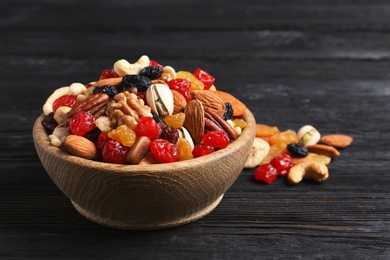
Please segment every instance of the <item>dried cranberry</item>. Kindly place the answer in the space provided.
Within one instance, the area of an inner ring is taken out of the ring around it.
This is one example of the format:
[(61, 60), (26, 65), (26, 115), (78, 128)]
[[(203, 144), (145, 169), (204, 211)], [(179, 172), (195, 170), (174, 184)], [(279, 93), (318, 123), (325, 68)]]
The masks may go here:
[(214, 84), (215, 80), (216, 79), (207, 72), (199, 68), (198, 68), (193, 72), (194, 76), (204, 84), (204, 89), (208, 90)]
[(194, 158), (200, 157), (211, 153), (215, 151), (214, 147), (213, 147), (209, 145), (201, 144), (199, 144), (195, 146), (192, 152)]
[(111, 139), (109, 139), (105, 141), (102, 151), (102, 157), (105, 162), (109, 163), (113, 163), (122, 164), (126, 163), (126, 159), (129, 148), (123, 145), (119, 142), (115, 140)]
[(203, 144), (211, 146), (215, 148), (219, 148), (221, 149), (226, 147), (230, 144), (230, 140), (228, 135), (225, 131), (219, 130), (213, 130), (215, 131), (210, 131), (202, 135), (202, 140)]
[(115, 72), (114, 68), (110, 68), (112, 69), (107, 69), (102, 71), (100, 76), (100, 80), (101, 79), (111, 78), (118, 77), (117, 73)]
[(160, 161), (164, 163), (167, 163), (179, 161), (180, 159), (179, 153), (177, 148), (175, 144), (173, 144), (166, 140), (160, 139), (155, 139), (151, 141), (150, 145), (150, 149), (153, 155)]
[(150, 60), (149, 65), (150, 66), (158, 66), (163, 67), (163, 65), (162, 65), (156, 61), (154, 60)]
[(84, 111), (82, 111), (70, 118), (69, 123), (70, 129), (72, 133), (73, 134), (83, 136), (88, 132), (96, 128), (95, 121), (96, 121), (94, 116), (88, 112)]
[(157, 122), (152, 118), (150, 117), (141, 117), (135, 129), (135, 132), (137, 137), (144, 136), (149, 137), (147, 138), (153, 139), (157, 138), (159, 135), (159, 130)]
[(77, 101), (77, 97), (74, 95), (63, 95), (55, 100), (52, 105), (53, 113), (55, 113), (58, 108), (62, 106), (65, 106), (73, 108), (76, 105)]
[(272, 183), (278, 176), (278, 172), (272, 165), (268, 163), (268, 164), (261, 165), (255, 169), (254, 178), (257, 180), (266, 182), (268, 184)]
[(97, 146), (100, 152), (102, 151), (107, 140), (110, 139), (107, 132), (101, 132), (98, 137), (97, 142)]
[(280, 155), (273, 158), (270, 163), (277, 171), (280, 176), (286, 176), (288, 173), (291, 167), (293, 166), (291, 157), (289, 155), (285, 154), (286, 155)]
[(191, 94), (190, 93), (191, 86), (191, 82), (185, 79), (175, 79), (168, 81), (168, 84), (169, 88), (177, 91), (183, 95), (187, 102), (191, 100), (192, 98)]

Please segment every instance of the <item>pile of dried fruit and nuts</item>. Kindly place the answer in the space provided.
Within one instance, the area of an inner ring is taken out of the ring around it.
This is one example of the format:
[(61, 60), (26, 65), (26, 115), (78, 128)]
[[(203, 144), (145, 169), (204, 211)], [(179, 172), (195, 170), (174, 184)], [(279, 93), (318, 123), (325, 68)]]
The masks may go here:
[[(205, 71), (199, 68), (192, 73), (187, 71), (176, 71), (170, 66), (164, 66), (144, 55), (135, 63), (131, 64), (124, 59), (116, 61), (112, 69), (103, 70), (98, 81), (87, 84), (75, 83), (55, 90), (43, 106), (44, 117), (42, 121), (52, 145), (62, 147), (72, 154), (83, 158), (113, 163), (143, 164), (166, 163), (185, 160), (205, 155), (226, 147), (241, 134), (242, 129), (246, 128), (246, 122), (240, 117), (246, 112), (246, 106), (232, 95), (216, 89), (213, 77)], [(345, 135), (330, 135), (321, 137), (318, 131), (312, 126), (304, 126), (297, 132), (290, 130), (281, 132), (277, 127), (257, 124), (255, 137), (251, 153), (246, 162), (245, 168), (256, 168), (254, 175), (255, 179), (270, 183), (278, 176), (286, 176), (290, 183), (297, 184), (304, 178), (310, 178), (318, 182), (326, 180), (329, 175), (327, 165), (340, 154), (338, 150), (352, 144), (352, 138)]]
[(278, 176), (287, 176), (288, 183), (296, 184), (302, 181), (302, 179), (311, 179), (317, 182), (322, 182), (328, 179), (329, 174), (327, 165), (335, 158), (340, 155), (339, 149), (345, 148), (352, 143), (353, 138), (349, 136), (341, 134), (333, 134), (322, 136), (317, 129), (309, 125), (303, 126), (297, 133), (293, 130), (280, 131), (276, 126), (272, 126), (261, 124), (256, 124), (256, 136), (252, 147), (252, 151), (245, 165), (246, 168), (256, 168), (254, 175), (255, 179), (269, 184), (275, 180)]
[(113, 163), (146, 164), (175, 162), (205, 155), (227, 146), (240, 135), (242, 130), (246, 127), (246, 122), (241, 117), (246, 110), (246, 106), (232, 95), (216, 89), (213, 77), (205, 71), (199, 68), (192, 73), (187, 71), (176, 71), (170, 66), (163, 66), (145, 55), (132, 65), (125, 59), (116, 61), (113, 67), (102, 72), (98, 81), (87, 84), (75, 83), (55, 90), (43, 106), (44, 117), (42, 124), (46, 130), (51, 144), (65, 149), (72, 154), (83, 158)]

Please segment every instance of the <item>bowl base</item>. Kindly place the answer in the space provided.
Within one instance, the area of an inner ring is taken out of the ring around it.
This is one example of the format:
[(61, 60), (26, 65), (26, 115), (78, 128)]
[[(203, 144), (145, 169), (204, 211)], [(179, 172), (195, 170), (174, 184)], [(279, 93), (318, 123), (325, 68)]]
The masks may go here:
[(170, 228), (175, 227), (193, 222), (205, 216), (215, 209), (222, 199), (224, 195), (223, 193), (222, 195), (215, 200), (215, 201), (206, 207), (192, 214), (181, 217), (176, 218), (169, 221), (165, 221), (146, 223), (139, 223), (132, 221), (117, 221), (97, 215), (93, 213), (82, 207), (72, 200), (71, 202), (76, 210), (84, 217), (98, 224), (109, 227), (113, 228), (131, 230), (146, 230), (159, 229)]

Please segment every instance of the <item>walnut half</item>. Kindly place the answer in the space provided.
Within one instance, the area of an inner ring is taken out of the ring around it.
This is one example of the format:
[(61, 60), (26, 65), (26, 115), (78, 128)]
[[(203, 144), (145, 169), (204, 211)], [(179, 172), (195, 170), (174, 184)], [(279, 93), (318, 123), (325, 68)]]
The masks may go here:
[(138, 122), (141, 117), (153, 117), (151, 111), (150, 107), (145, 105), (143, 100), (138, 98), (136, 94), (125, 91), (120, 93), (115, 96), (113, 101), (108, 105), (106, 114), (109, 118), (113, 129), (121, 125), (125, 125), (130, 128), (134, 130)]

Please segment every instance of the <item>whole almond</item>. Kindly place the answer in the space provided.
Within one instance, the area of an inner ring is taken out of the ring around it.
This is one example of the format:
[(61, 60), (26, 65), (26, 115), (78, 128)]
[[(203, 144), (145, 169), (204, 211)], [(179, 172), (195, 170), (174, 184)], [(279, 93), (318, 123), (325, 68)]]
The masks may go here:
[(92, 160), (97, 158), (97, 149), (94, 143), (86, 138), (81, 136), (75, 135), (69, 135), (65, 140), (64, 145), (67, 150), (72, 154), (79, 157)]
[(120, 85), (122, 81), (122, 77), (113, 77), (115, 78), (111, 78), (101, 79), (96, 82), (92, 83), (92, 87), (108, 85), (115, 86)]
[(191, 95), (193, 99), (201, 101), (203, 105), (211, 108), (217, 112), (222, 117), (224, 113), (226, 108), (224, 103), (220, 97), (213, 91), (207, 90), (191, 90)]
[(350, 145), (353, 142), (353, 138), (349, 136), (340, 134), (333, 134), (329, 135), (326, 135), (321, 137), (321, 142), (328, 145), (338, 148), (345, 148)]
[(204, 132), (205, 122), (204, 110), (202, 102), (198, 100), (192, 100), (187, 103), (187, 104), (184, 110), (185, 116), (185, 120), (183, 124), (183, 126), (187, 129), (191, 136), (193, 140), (195, 145), (200, 143), (201, 141), (202, 136)]
[(185, 106), (187, 105), (187, 101), (186, 100), (182, 94), (175, 90), (171, 90), (173, 95), (174, 105), (173, 115), (184, 111)]
[(318, 154), (328, 156), (332, 158), (338, 157), (340, 154), (340, 153), (337, 149), (332, 146), (321, 144), (314, 144), (316, 145), (307, 146), (307, 148), (309, 152)]

